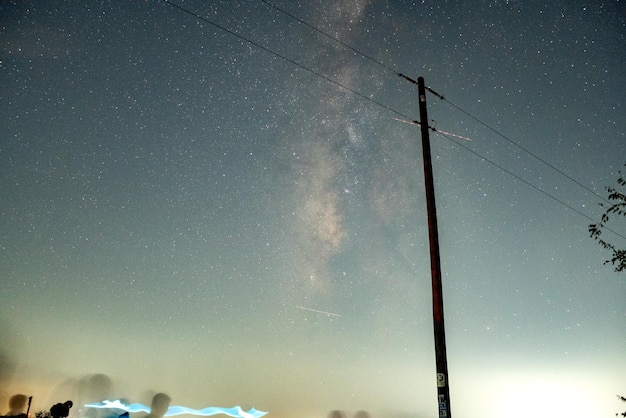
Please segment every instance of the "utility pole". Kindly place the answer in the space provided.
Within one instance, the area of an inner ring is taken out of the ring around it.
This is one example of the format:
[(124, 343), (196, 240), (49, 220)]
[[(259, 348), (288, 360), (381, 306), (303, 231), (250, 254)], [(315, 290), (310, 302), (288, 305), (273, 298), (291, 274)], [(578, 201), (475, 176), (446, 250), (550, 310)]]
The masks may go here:
[(423, 77), (418, 77), (419, 108), (421, 133), (427, 208), (429, 239), (431, 267), (433, 310), (434, 336), (436, 360), (437, 384), (439, 417), (451, 418), (446, 345), (444, 319), (442, 287), (440, 257), (434, 186), (426, 100), (426, 89)]
[(451, 418), (450, 400), (445, 332), (441, 272), (438, 231), (434, 187), (427, 109), (426, 102), (426, 89), (423, 76), (416, 81), (400, 73), (399, 76), (413, 83), (418, 85), (419, 107), (423, 157), (428, 224), (431, 268), (433, 311), (434, 337), (436, 360), (436, 374), (439, 417)]

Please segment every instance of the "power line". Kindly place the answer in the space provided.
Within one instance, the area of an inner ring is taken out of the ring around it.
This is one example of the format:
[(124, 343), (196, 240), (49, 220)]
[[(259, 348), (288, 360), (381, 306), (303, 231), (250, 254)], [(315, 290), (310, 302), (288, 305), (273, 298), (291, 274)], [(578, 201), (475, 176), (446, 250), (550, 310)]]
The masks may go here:
[[(303, 70), (321, 78), (338, 87), (404, 118), (410, 118), (406, 115), (392, 108), (328, 77), (320, 73), (239, 34), (169, 0), (162, 1), (193, 17), (230, 34), (275, 56)], [(594, 219), (538, 187), (470, 148), (459, 143), (442, 131), (429, 127), (433, 131), (438, 133), (459, 146), (489, 163), (560, 204), (584, 217), (592, 222), (596, 222)], [(439, 98), (448, 102), (454, 107), (479, 123), (518, 147), (518, 148), (532, 156), (591, 193), (603, 200), (607, 200), (571, 177), (496, 130), (453, 103), (432, 89), (427, 87), (427, 90)], [(302, 20), (278, 8), (265, 0), (261, 1), (304, 24), (327, 37), (336, 41), (353, 51), (391, 71), (397, 75), (415, 84), (415, 81), (383, 64), (332, 36), (327, 34)], [(626, 237), (611, 229), (605, 228), (609, 231), (625, 239)]]
[(344, 47), (358, 54), (376, 64), (398, 75), (400, 74), (397, 71), (383, 63), (355, 48), (335, 37), (327, 33), (303, 20), (296, 16), (282, 9), (266, 0), (259, 0), (272, 8), (294, 19), (317, 32), (322, 35), (338, 43)]
[[(452, 102), (427, 86), (426, 89), (440, 99), (445, 101), (455, 108), (474, 120), (486, 128), (490, 130), (550, 168), (605, 202), (610, 203), (607, 199), (547, 161), (489, 125)], [(312, 25), (300, 18), (282, 9), (266, 0), (259, 0), (276, 10), (296, 20), (324, 36), (337, 42), (344, 47), (358, 54), (372, 62), (415, 84), (415, 81), (385, 64), (331, 35)]]
[[(574, 207), (537, 186), (526, 180), (495, 162), (481, 155), (470, 148), (455, 140), (446, 134), (440, 131), (435, 131), (469, 152), (489, 163), (523, 183), (576, 213), (584, 217), (592, 222), (596, 222), (596, 220)], [(626, 237), (613, 230), (606, 229), (625, 239)]]
[[(591, 221), (591, 222), (596, 223), (597, 221), (581, 211), (567, 203), (521, 177), (488, 158), (483, 156), (469, 147), (455, 140), (451, 137), (457, 137), (466, 140), (472, 140), (469, 138), (447, 132), (439, 130), (429, 126), (430, 130), (443, 136), (455, 144), (492, 165), (539, 192), (567, 208)], [(605, 225), (604, 228), (609, 231), (622, 238), (626, 239), (626, 236), (623, 235)], [(401, 122), (418, 126), (421, 124), (417, 121), (410, 121), (393, 118)]]
[(299, 68), (316, 76), (320, 77), (334, 85), (372, 103), (398, 115), (407, 118), (408, 116), (374, 99), (336, 81), (323, 74), (320, 73), (295, 61), (239, 34), (212, 21), (171, 1), (169, 0), (162, 0), (166, 3), (191, 16), (230, 34), (275, 56)]
[[(438, 133), (457, 145), (462, 148), (496, 167), (502, 171), (512, 176), (516, 179), (541, 193), (562, 205), (586, 218), (591, 222), (595, 222), (595, 220), (581, 211), (554, 196), (537, 186), (533, 184), (507, 169), (495, 162), (483, 156), (477, 152), (452, 138), (451, 136), (458, 136), (455, 134), (451, 134), (447, 132), (428, 127), (434, 132)], [(396, 120), (418, 126), (421, 124), (416, 121)], [(621, 237), (626, 239), (626, 237), (612, 230), (610, 231)], [(468, 139), (470, 138), (461, 137), (461, 139)]]
[(610, 203), (607, 199), (600, 195), (596, 192), (583, 184), (536, 154), (532, 152), (518, 143), (481, 120), (455, 104), (443, 96), (436, 93), (429, 89), (433, 93), (442, 100), (448, 103), (453, 107), (480, 124), (504, 139), (521, 150), (534, 158), (555, 171), (568, 179), (577, 185), (583, 188), (605, 202)]

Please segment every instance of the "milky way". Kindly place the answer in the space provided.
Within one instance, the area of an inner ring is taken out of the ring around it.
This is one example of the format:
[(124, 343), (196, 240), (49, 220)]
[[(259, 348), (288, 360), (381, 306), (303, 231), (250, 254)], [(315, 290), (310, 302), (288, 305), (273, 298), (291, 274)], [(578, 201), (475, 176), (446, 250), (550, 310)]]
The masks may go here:
[[(169, 393), (173, 404), (198, 409), (211, 405), (254, 407), (273, 417), (434, 417), (437, 413), (429, 251), (419, 125), (401, 122), (418, 119), (416, 86), (397, 74), (423, 78), (441, 97), (427, 94), (432, 147), (442, 264), (452, 414), (466, 417), (521, 416), (611, 416), (622, 406), (614, 394), (623, 392), (624, 278), (603, 262), (611, 256), (588, 236), (588, 225), (600, 219), (607, 186), (614, 186), (626, 160), (625, 86), (622, 80), (626, 59), (624, 9), (618, 2), (481, 1), (468, 5), (438, 2), (362, 1), (267, 2), (259, 0), (220, 2), (150, 0), (142, 2), (2, 2), (0, 46), (0, 218), (0, 340), (0, 406), (15, 392), (33, 395), (32, 413), (71, 398), (76, 403), (72, 418), (96, 417), (79, 406), (105, 397), (148, 405), (154, 392)], [(624, 248), (624, 223), (614, 222), (606, 237)], [(110, 383), (95, 385), (94, 375)]]

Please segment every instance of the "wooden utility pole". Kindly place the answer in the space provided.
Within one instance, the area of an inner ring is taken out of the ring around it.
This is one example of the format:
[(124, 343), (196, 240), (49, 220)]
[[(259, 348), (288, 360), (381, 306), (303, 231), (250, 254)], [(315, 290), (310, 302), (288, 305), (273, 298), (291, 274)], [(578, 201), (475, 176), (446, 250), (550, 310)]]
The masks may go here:
[(426, 99), (426, 90), (423, 76), (418, 78), (419, 107), (425, 183), (428, 223), (432, 288), (434, 335), (436, 361), (437, 385), (439, 417), (451, 418), (447, 360), (444, 319), (441, 271), (437, 220), (431, 154)]

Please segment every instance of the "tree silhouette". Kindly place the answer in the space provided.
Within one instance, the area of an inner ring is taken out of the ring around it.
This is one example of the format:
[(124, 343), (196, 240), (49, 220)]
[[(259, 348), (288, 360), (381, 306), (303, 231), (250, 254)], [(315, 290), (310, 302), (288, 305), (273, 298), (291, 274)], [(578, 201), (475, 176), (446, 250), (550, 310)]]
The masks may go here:
[(599, 223), (590, 224), (588, 229), (591, 237), (599, 243), (603, 248), (608, 249), (613, 253), (611, 258), (605, 261), (605, 264), (611, 263), (615, 268), (616, 273), (626, 270), (626, 250), (617, 248), (611, 243), (605, 240), (601, 237), (604, 229), (612, 216), (621, 216), (626, 218), (626, 194), (618, 189), (626, 187), (626, 179), (620, 171), (617, 181), (617, 187), (607, 187), (609, 205), (599, 204), (606, 209)]
[[(619, 395), (617, 395), (618, 398), (623, 401), (626, 402), (626, 397)], [(620, 416), (620, 415), (624, 417), (626, 417), (626, 412), (621, 412), (623, 413), (617, 413), (614, 415), (619, 416)]]

